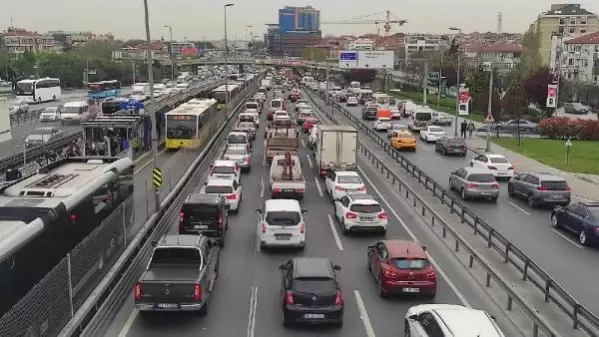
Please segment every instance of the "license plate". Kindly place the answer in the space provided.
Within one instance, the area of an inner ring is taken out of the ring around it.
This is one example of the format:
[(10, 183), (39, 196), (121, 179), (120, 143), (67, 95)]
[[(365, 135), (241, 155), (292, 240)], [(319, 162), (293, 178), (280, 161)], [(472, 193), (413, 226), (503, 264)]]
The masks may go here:
[(294, 189), (284, 189), (281, 191), (286, 192), (294, 192)]
[(372, 221), (375, 219), (372, 217), (360, 217), (360, 220), (363, 221)]
[(208, 227), (208, 225), (194, 225), (194, 229), (207, 229)]
[(484, 196), (487, 196), (491, 194), (487, 192), (486, 192), (481, 192), (480, 194)]
[(157, 304), (158, 309), (159, 308), (166, 309), (175, 309), (179, 307), (179, 305), (178, 304), (170, 303), (159, 303), (161, 304)]
[(507, 172), (498, 172), (497, 174), (501, 176), (507, 175)]
[(324, 319), (325, 317), (325, 315), (323, 314), (304, 314), (304, 319)]
[(290, 240), (291, 236), (289, 235), (275, 235), (276, 240)]
[(404, 288), (401, 290), (405, 293), (417, 293), (421, 290), (418, 288)]
[(556, 199), (560, 198), (560, 195), (556, 194), (554, 194), (553, 193), (552, 198)]

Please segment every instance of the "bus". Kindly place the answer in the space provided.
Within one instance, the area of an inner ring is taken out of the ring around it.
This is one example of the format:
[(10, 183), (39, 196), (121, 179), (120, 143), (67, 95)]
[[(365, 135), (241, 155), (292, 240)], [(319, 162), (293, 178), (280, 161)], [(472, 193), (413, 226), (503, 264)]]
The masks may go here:
[(218, 113), (217, 106), (217, 101), (213, 99), (207, 99), (203, 100), (194, 100), (194, 104), (186, 103), (165, 114), (166, 126), (165, 148), (171, 150), (176, 150), (182, 148), (187, 148), (196, 149), (202, 147), (204, 141), (210, 139), (210, 131), (208, 130), (212, 125), (212, 120), (217, 119), (217, 115), (223, 115)]
[(389, 104), (390, 104), (389, 97), (387, 94), (381, 93), (376, 93), (372, 95), (372, 97), (377, 105), (380, 107), (384, 108), (388, 108), (390, 107)]
[(226, 102), (226, 93), (228, 88), (229, 101), (231, 101), (241, 90), (241, 89), (240, 85), (234, 84), (228, 84), (227, 88), (227, 85), (223, 85), (213, 90), (213, 98), (217, 100), (218, 102), (218, 109), (222, 108), (222, 106), (224, 106)]
[(24, 80), (17, 82), (16, 89), (16, 100), (29, 103), (39, 103), (51, 101), (60, 100), (62, 95), (60, 84), (60, 79), (47, 77), (47, 78), (28, 80)]
[(102, 99), (112, 97), (119, 97), (121, 94), (121, 83), (116, 80), (111, 80), (107, 81), (103, 81), (88, 84), (88, 99)]
[(107, 115), (113, 114), (124, 109), (121, 109), (121, 104), (129, 102), (127, 98), (119, 97), (114, 97), (112, 98), (108, 98), (101, 102), (101, 104), (102, 114)]
[[(120, 235), (123, 227), (132, 225), (134, 208), (132, 203), (134, 194), (133, 163), (130, 158), (116, 159), (96, 159), (72, 157), (54, 162), (40, 169), (38, 173), (29, 177), (7, 182), (0, 189), (0, 222), (2, 229), (2, 238), (0, 244), (0, 317), (8, 311), (70, 252), (83, 240), (98, 227), (103, 226), (102, 234), (105, 240), (111, 240), (108, 234)], [(98, 256), (87, 256), (81, 260), (75, 258), (79, 274), (72, 279), (72, 287), (77, 291), (91, 291), (97, 284), (90, 283), (99, 282), (97, 262), (102, 254), (108, 255), (108, 251), (98, 250)], [(118, 257), (110, 255), (111, 260)], [(110, 262), (106, 255), (106, 263)], [(125, 247), (114, 247), (120, 249)]]

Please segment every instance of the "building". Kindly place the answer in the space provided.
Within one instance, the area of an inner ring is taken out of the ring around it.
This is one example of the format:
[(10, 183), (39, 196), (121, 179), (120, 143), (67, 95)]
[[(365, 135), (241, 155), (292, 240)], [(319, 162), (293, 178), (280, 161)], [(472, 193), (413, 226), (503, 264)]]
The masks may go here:
[(320, 31), (320, 11), (310, 6), (302, 7), (293, 7), (287, 6), (279, 10), (279, 28), (281, 32), (296, 31)]
[(405, 36), (403, 42), (404, 52), (404, 56), (406, 61), (412, 56), (419, 54), (419, 55), (431, 53), (439, 51), (445, 45), (444, 41), (440, 38), (423, 36), (421, 35), (413, 35), (409, 36)]
[(575, 80), (585, 82), (592, 84), (599, 85), (599, 31), (564, 41), (561, 55), (559, 65), (560, 72), (562, 77), (569, 80)]
[(266, 49), (271, 56), (283, 56), (282, 41), (282, 37), (281, 33), (277, 24), (267, 24), (267, 31), (264, 36), (264, 41)]
[(319, 43), (322, 38), (320, 31), (289, 31), (280, 33), (281, 45), (283, 53), (282, 57), (283, 56), (296, 57), (303, 57), (304, 49)]
[(349, 43), (348, 49), (351, 50), (374, 50), (374, 47), (375, 41), (371, 39), (357, 39)]
[(55, 49), (55, 43), (52, 35), (40, 34), (36, 32), (32, 32), (22, 29), (11, 27), (4, 34), (5, 49), (11, 58), (19, 58), (23, 53), (28, 52), (36, 53), (45, 52), (52, 53)]
[(175, 57), (179, 57), (183, 55), (183, 51), (189, 49), (196, 49), (196, 47), (194, 43), (188, 42), (174, 42), (170, 44), (170, 47), (169, 52), (172, 50), (175, 56)]
[(488, 45), (482, 44), (484, 45), (467, 45), (464, 52), (465, 56), (465, 60), (464, 61), (473, 67), (480, 65), (486, 62), (492, 63), (493, 67), (497, 69), (501, 72), (508, 72), (517, 67), (520, 63), (522, 51), (522, 47), (518, 45), (506, 44), (500, 44)]
[(599, 18), (597, 14), (589, 12), (579, 4), (552, 4), (549, 10), (538, 15), (537, 20), (533, 23), (532, 27), (539, 27), (541, 34), (541, 44), (540, 51), (543, 64), (550, 65), (552, 57), (552, 43), (555, 47), (555, 40), (554, 36), (558, 35), (567, 36), (578, 36), (599, 31)]

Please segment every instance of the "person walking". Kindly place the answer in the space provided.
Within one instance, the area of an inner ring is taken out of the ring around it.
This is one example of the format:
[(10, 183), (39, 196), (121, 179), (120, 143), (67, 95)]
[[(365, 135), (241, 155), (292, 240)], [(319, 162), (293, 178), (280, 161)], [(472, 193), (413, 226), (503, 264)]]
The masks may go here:
[(466, 137), (467, 126), (467, 122), (465, 120), (463, 121), (462, 122), (460, 128), (460, 133), (461, 137), (465, 139)]
[(475, 128), (475, 126), (473, 122), (471, 120), (468, 124), (467, 128), (469, 136), (469, 138), (472, 138), (473, 132)]

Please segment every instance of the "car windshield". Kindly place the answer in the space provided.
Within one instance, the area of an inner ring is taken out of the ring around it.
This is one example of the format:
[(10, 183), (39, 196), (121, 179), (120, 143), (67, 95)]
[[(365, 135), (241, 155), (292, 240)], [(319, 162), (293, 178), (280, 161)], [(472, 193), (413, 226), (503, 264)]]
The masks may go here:
[(463, 139), (459, 138), (449, 138), (447, 142), (453, 145), (465, 145), (465, 141)]
[(270, 104), (272, 108), (280, 108), (282, 106), (282, 102), (277, 100), (272, 100)]
[(380, 205), (376, 204), (354, 204), (350, 206), (350, 211), (361, 213), (378, 213), (382, 211)]
[(48, 107), (43, 110), (43, 113), (55, 113), (57, 112), (57, 108), (55, 107)]
[(445, 131), (441, 128), (430, 128), (430, 130), (429, 128), (430, 132), (435, 133), (441, 133)]
[(38, 135), (47, 135), (51, 134), (53, 130), (51, 129), (36, 129), (32, 131), (31, 134)]
[(79, 114), (82, 112), (82, 108), (80, 107), (69, 107), (65, 106), (63, 109), (63, 113), (72, 114)]
[(588, 209), (591, 215), (592, 216), (596, 219), (599, 219), (599, 207), (588, 207)]
[(202, 261), (202, 257), (200, 253), (199, 249), (193, 248), (172, 248), (156, 248), (153, 253), (151, 263), (154, 264), (182, 264), (201, 265)]
[(292, 287), (293, 291), (301, 293), (322, 294), (334, 293), (337, 291), (337, 287), (336, 283), (334, 279), (324, 277), (318, 278), (310, 277), (312, 278), (303, 277), (293, 279), (292, 283)]
[(256, 109), (257, 111), (258, 107), (258, 104), (254, 103), (246, 103), (246, 109)]
[(16, 86), (17, 91), (17, 95), (29, 95), (33, 94), (33, 83), (17, 83), (17, 88)]
[(295, 226), (300, 222), (301, 218), (300, 214), (298, 212), (282, 211), (271, 211), (266, 214), (265, 220), (269, 225), (276, 226)]
[(508, 164), (509, 162), (506, 158), (500, 157), (491, 157), (490, 160), (491, 163), (498, 164)]
[(393, 265), (397, 268), (402, 269), (417, 270), (421, 270), (426, 268), (429, 264), (427, 259), (409, 259), (399, 258), (393, 260)]
[(486, 174), (482, 173), (480, 174), (473, 174), (468, 177), (468, 181), (474, 182), (485, 183), (495, 182), (496, 181), (493, 175), (491, 174)]
[(215, 185), (206, 186), (205, 193), (210, 194), (229, 194), (233, 193), (233, 189), (231, 186)]
[(198, 220), (217, 220), (219, 217), (219, 207), (215, 205), (205, 204), (184, 204), (181, 210), (185, 217), (192, 217)]
[(362, 182), (361, 178), (357, 176), (338, 176), (338, 183), (343, 184), (361, 184)]
[(254, 128), (254, 127), (253, 123), (249, 122), (243, 122), (239, 124), (238, 127), (243, 128)]

